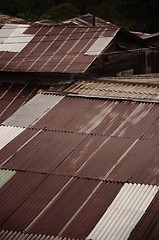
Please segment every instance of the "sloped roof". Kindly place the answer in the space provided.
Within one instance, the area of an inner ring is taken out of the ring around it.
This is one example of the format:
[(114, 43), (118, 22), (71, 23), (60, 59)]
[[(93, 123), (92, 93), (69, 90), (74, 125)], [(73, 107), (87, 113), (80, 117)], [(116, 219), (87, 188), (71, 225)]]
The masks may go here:
[(2, 26), (7, 23), (22, 24), (27, 23), (29, 22), (23, 19), (19, 18), (18, 18), (11, 16), (0, 13), (0, 25)]
[(67, 94), (71, 95), (87, 96), (92, 97), (112, 99), (134, 100), (138, 101), (151, 102), (159, 102), (159, 75), (155, 74), (151, 74), (153, 75), (136, 75), (129, 77), (117, 77), (113, 78), (113, 77), (102, 78), (91, 80), (85, 80), (77, 81), (69, 87), (64, 90)]
[[(92, 26), (93, 19), (93, 15), (89, 13), (82, 15), (81, 16), (70, 19), (63, 22), (61, 23), (67, 25), (86, 26)], [(96, 16), (95, 17), (95, 26), (107, 26), (109, 28), (114, 28), (118, 29), (121, 28), (116, 25), (106, 21), (105, 20), (100, 18)]]
[(104, 27), (70, 27), (62, 25), (60, 26), (51, 26), (35, 24), (29, 26), (27, 25), (11, 25), (7, 24), (1, 29), (0, 60), (0, 67), (1, 71), (43, 72), (51, 72), (74, 73), (84, 73), (94, 60), (100, 55), (102, 51), (106, 49), (118, 31), (115, 27), (115, 29)]
[[(115, 100), (59, 95), (48, 93), (39, 93), (3, 122), (0, 129), (2, 145), (0, 163), (4, 181), (0, 189), (1, 203), (4, 207), (0, 209), (0, 228), (2, 236), (8, 236), (14, 237), (17, 233), (22, 237), (27, 234), (31, 237), (38, 238), (42, 236), (47, 239), (64, 239), (133, 239), (146, 239), (159, 219), (158, 211), (159, 193), (159, 180), (158, 163), (159, 149), (158, 145), (159, 135), (157, 130), (159, 125), (159, 105), (154, 103), (133, 102)], [(11, 138), (5, 142), (10, 134)]]

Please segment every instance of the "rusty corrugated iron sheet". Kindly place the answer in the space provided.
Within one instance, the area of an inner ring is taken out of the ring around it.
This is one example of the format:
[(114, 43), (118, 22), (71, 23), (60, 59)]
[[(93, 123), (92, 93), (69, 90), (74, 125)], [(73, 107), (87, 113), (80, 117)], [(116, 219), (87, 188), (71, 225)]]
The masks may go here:
[[(8, 218), (11, 214), (13, 214), (16, 209), (27, 199), (30, 194), (34, 192), (37, 187), (43, 182), (46, 177), (45, 175), (39, 174), (35, 174), (27, 173), (23, 174), (23, 173), (18, 172), (12, 177), (11, 181), (8, 181), (0, 190), (1, 207), (0, 210), (0, 226), (4, 225), (3, 224)], [(20, 218), (19, 221), (21, 221)]]
[(33, 133), (28, 140), (24, 138), (22, 147), (17, 147), (16, 142), (22, 139), (21, 135), (18, 137), (2, 150), (2, 157), (1, 164), (8, 169), (12, 169), (51, 173), (54, 172), (58, 174), (68, 174), (72, 176), (106, 179), (114, 181), (132, 182), (154, 184), (158, 184), (159, 180), (158, 169), (157, 165), (159, 150), (157, 141), (158, 136), (154, 129), (158, 122), (159, 111), (158, 104), (113, 101), (70, 97), (65, 97), (32, 127), (39, 131), (28, 130)]
[[(17, 206), (16, 210), (4, 221), (0, 228), (15, 231), (24, 231), (36, 218), (39, 214), (42, 215), (44, 209), (50, 205), (54, 198), (56, 199), (58, 195), (62, 192), (62, 189), (66, 187), (69, 182), (70, 178), (70, 177), (57, 176), (53, 176), (37, 175), (37, 177), (39, 176), (43, 177), (43, 181), (38, 183), (40, 184), (39, 185), (30, 194), (25, 196), (21, 205)], [(16, 183), (18, 184), (14, 186), (14, 190), (17, 195), (17, 200), (18, 198), (20, 199), (21, 191), (21, 183)], [(22, 173), (20, 179), (22, 182), (25, 176), (27, 177), (27, 173)], [(8, 195), (12, 194), (12, 190), (8, 185)], [(9, 204), (9, 198), (6, 197), (6, 201), (5, 205)], [(32, 173), (33, 178), (36, 175)], [(4, 195), (7, 195), (7, 192), (5, 192)], [(25, 182), (22, 183), (25, 184)]]
[(77, 240), (79, 239), (71, 238), (73, 239), (64, 237), (59, 237), (55, 236), (57, 237), (47, 235), (35, 234), (30, 233), (26, 233), (14, 231), (2, 230), (0, 233), (0, 239), (3, 240), (9, 239), (9, 238), (13, 240), (22, 240), (26, 239), (33, 240)]
[[(63, 26), (65, 25), (57, 26), (50, 26), (35, 24), (31, 24), (26, 31), (25, 26), (20, 28), (20, 30), (25, 30), (17, 39), (16, 46), (11, 46), (14, 45), (11, 40), (12, 40), (9, 34), (7, 35), (7, 39), (5, 38), (4, 42), (0, 48), (2, 52), (0, 59), (0, 69), (4, 71), (40, 72), (51, 72), (74, 73), (81, 73), (86, 71), (91, 64), (99, 55), (108, 46), (107, 39), (113, 39), (119, 30), (118, 28), (109, 26), (92, 27), (88, 26), (89, 27)], [(103, 47), (99, 49), (96, 45), (96, 41), (101, 41), (104, 40), (105, 44), (102, 44)], [(95, 43), (95, 48), (92, 53), (88, 51)], [(25, 41), (19, 41), (22, 37)], [(10, 27), (12, 31), (12, 26), (10, 26)], [(19, 29), (18, 25), (16, 29)], [(4, 31), (2, 28), (0, 31)], [(12, 52), (8, 52), (9, 49)], [(26, 45), (24, 48), (24, 43)]]
[(46, 86), (48, 85), (33, 84), (29, 83), (25, 84), (21, 83), (1, 82), (0, 85), (0, 123), (4, 122), (7, 118), (8, 118), (22, 106), (26, 103), (37, 94), (38, 90), (42, 88), (43, 89), (47, 89), (51, 86), (50, 85)]
[[(2, 208), (0, 208), (0, 230), (18, 231), (33, 234), (43, 234), (47, 237), (52, 236), (86, 239), (100, 221), (104, 223), (103, 217), (110, 221), (109, 228), (117, 215), (118, 221), (112, 226), (111, 233), (116, 234), (116, 228), (123, 230), (120, 220), (124, 221), (124, 216), (122, 210), (116, 215), (115, 208), (111, 209), (111, 218), (106, 214), (113, 202), (122, 203), (123, 198), (127, 207), (125, 212), (133, 216), (137, 216), (135, 206), (141, 206), (142, 218), (133, 218), (132, 222), (127, 222), (127, 226), (131, 239), (142, 239), (137, 236), (145, 237), (151, 232), (158, 219), (158, 194), (152, 194), (151, 189), (158, 189), (159, 182), (158, 161), (159, 152), (157, 131), (159, 114), (159, 104), (135, 102), (74, 97), (65, 97), (53, 107), (53, 108), (34, 125), (30, 128), (26, 129), (1, 149), (0, 156), (1, 168), (8, 170), (17, 170), (15, 175), (0, 189), (0, 195)], [(120, 199), (117, 197), (123, 186), (127, 185)], [(132, 188), (136, 191), (135, 195), (127, 194)], [(50, 94), (48, 99), (56, 97)], [(94, 231), (98, 240), (98, 231)], [(108, 225), (102, 224), (103, 229)], [(133, 222), (134, 232), (131, 227)], [(91, 238), (94, 239), (94, 233)]]
[(15, 169), (39, 172), (51, 173), (80, 143), (85, 137), (85, 135), (58, 132), (46, 131), (39, 131), (28, 140), (26, 145), (25, 142), (22, 148), (17, 149), (16, 153), (9, 158), (5, 159), (6, 163), (1, 165), (11, 169)]

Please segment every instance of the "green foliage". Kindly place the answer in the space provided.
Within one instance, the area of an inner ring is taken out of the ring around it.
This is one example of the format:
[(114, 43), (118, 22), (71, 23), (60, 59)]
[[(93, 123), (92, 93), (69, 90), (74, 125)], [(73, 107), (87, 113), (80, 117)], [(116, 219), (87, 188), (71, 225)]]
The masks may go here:
[(69, 3), (62, 3), (58, 5), (51, 8), (48, 12), (49, 15), (52, 20), (57, 22), (66, 20), (74, 17), (80, 15), (80, 14), (77, 8)]
[(0, 0), (0, 12), (13, 16), (20, 17), (32, 21), (39, 20), (45, 18), (49, 18), (55, 21), (61, 21), (83, 14), (90, 12), (91, 14), (95, 11), (97, 16), (113, 23), (124, 27), (130, 30), (148, 32), (155, 32), (159, 31), (159, 0), (96, 0), (39, 0)]

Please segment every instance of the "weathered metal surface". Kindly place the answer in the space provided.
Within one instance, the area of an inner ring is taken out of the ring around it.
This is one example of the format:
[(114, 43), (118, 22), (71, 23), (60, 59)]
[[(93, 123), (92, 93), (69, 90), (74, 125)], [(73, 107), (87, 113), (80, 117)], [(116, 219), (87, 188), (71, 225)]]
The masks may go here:
[(116, 197), (98, 223), (86, 239), (98, 239), (102, 240), (109, 239), (121, 239), (125, 240), (129, 238), (130, 234), (139, 221), (145, 213), (148, 207), (155, 196), (158, 190), (158, 186), (154, 186), (135, 184), (127, 184), (126, 182)]
[(98, 181), (92, 181), (85, 179), (73, 179), (68, 186), (66, 190), (62, 192), (59, 196), (46, 210), (43, 215), (36, 219), (36, 220), (33, 225), (31, 225), (27, 231), (32, 232), (34, 232), (44, 234), (48, 233), (50, 235), (59, 235), (60, 232), (68, 226), (70, 221), (73, 220), (78, 213), (83, 207), (84, 206), (86, 201), (91, 197), (96, 188), (99, 183)]
[[(24, 129), (23, 133), (22, 131), (19, 137), (18, 136), (11, 140), (10, 138), (8, 144), (4, 146), (1, 150), (0, 155), (0, 165), (4, 164), (6, 162), (13, 156), (21, 149), (33, 139), (40, 131), (36, 130)], [(6, 137), (7, 135), (9, 133), (6, 133)]]
[[(35, 125), (36, 127), (41, 128), (46, 127), (46, 129), (57, 130), (63, 130), (90, 134), (91, 133), (100, 135), (124, 137), (134, 138), (138, 138), (143, 136), (144, 132), (152, 126), (156, 121), (159, 115), (159, 109), (157, 104), (152, 104), (132, 102), (126, 102), (103, 100), (81, 98), (77, 98), (65, 97), (61, 102), (50, 111), (39, 121)], [(65, 118), (63, 116), (65, 112)]]
[(104, 178), (105, 176), (111, 168), (124, 154), (131, 146), (133, 144), (134, 140), (128, 139), (103, 137), (99, 136), (88, 136), (65, 160), (58, 167), (55, 171), (56, 173), (61, 174), (68, 174), (73, 175), (73, 174), (81, 177), (100, 178)]
[(148, 184), (155, 184), (159, 185), (159, 173), (158, 169), (159, 143), (151, 140), (152, 141), (143, 140), (139, 140), (127, 154), (122, 160), (122, 162), (116, 166), (107, 178), (108, 179), (110, 179), (114, 181), (121, 181), (125, 182), (125, 181), (145, 183)]
[(156, 209), (158, 209), (159, 197), (159, 190), (150, 204), (144, 215), (137, 225), (135, 229), (132, 232), (129, 238), (129, 240), (141, 240), (141, 239), (145, 240), (150, 238), (154, 239), (158, 239), (158, 228), (157, 228), (159, 221), (159, 214), (158, 210), (156, 213)]
[(81, 239), (85, 239), (95, 226), (98, 222), (102, 216), (114, 199), (120, 190), (123, 185), (122, 183), (103, 182), (100, 186), (94, 193), (89, 200), (74, 219), (72, 221), (70, 225), (63, 231), (62, 236), (70, 236)]
[(0, 188), (1, 188), (13, 177), (16, 173), (16, 171), (12, 171), (3, 169), (0, 169)]
[(63, 97), (64, 96), (54, 96), (38, 94), (37, 95), (24, 105), (20, 108), (11, 116), (3, 123), (6, 125), (26, 127), (27, 127), (31, 125), (41, 117), (48, 111), (58, 103)]
[(6, 221), (11, 214), (13, 214), (16, 209), (27, 199), (29, 195), (33, 193), (38, 186), (43, 182), (46, 177), (46, 176), (41, 174), (23, 173), (18, 172), (12, 177), (11, 181), (8, 181), (0, 190), (1, 207), (0, 210), (0, 227)]
[(0, 29), (1, 35), (1, 40), (0, 47), (0, 51), (13, 52), (18, 52), (22, 51), (23, 48), (31, 41), (34, 36), (35, 35), (31, 35), (25, 34), (24, 33), (29, 26), (30, 25), (22, 24), (6, 24)]
[[(57, 176), (47, 176), (43, 182), (29, 195), (25, 198), (22, 204), (10, 215), (6, 221), (2, 224), (1, 229), (5, 229), (15, 231), (24, 231), (31, 223), (35, 221), (36, 217), (40, 215), (41, 217), (43, 214), (43, 210), (49, 206), (53, 200), (57, 198), (57, 197), (67, 185), (70, 179), (70, 177)], [(19, 188), (15, 189), (18, 195), (19, 191)], [(8, 194), (10, 194), (12, 190), (8, 189)], [(23, 173), (24, 176), (27, 173)]]
[(26, 129), (18, 127), (5, 126), (1, 125), (3, 126), (0, 126), (0, 149), (1, 149), (6, 145), (13, 139)]
[[(158, 85), (154, 86), (151, 86), (143, 84), (136, 84), (134, 78), (134, 83), (117, 82), (119, 78), (116, 78), (116, 82), (100, 81), (99, 82), (93, 81), (85, 81), (76, 83), (70, 87), (65, 90), (66, 92), (75, 93), (80, 95), (91, 96), (97, 96), (115, 98), (141, 100), (150, 100), (159, 101), (159, 89)], [(151, 83), (151, 79), (150, 78), (149, 83)], [(129, 80), (131, 81), (131, 77)]]
[[(86, 55), (85, 54), (91, 47), (96, 41), (107, 38), (113, 38), (118, 31), (116, 27), (112, 28), (109, 24), (99, 27), (92, 27), (88, 26), (86, 27), (66, 26), (62, 24), (61, 26), (47, 26), (36, 25), (29, 26), (26, 30), (26, 28), (15, 25), (11, 27), (10, 31), (18, 31), (18, 38), (16, 38), (16, 42), (12, 43), (14, 37), (8, 37), (5, 43), (1, 44), (1, 51), (3, 51), (0, 62), (0, 69), (7, 71), (14, 70), (14, 71), (47, 72), (56, 72), (77, 73), (81, 73), (85, 71), (90, 65), (99, 55), (101, 52), (101, 48), (93, 50), (92, 54)], [(10, 52), (3, 52), (7, 50), (16, 51), (16, 54), (12, 54), (12, 56)], [(38, 30), (32, 34), (28, 29), (32, 29), (33, 28)], [(103, 51), (108, 44), (106, 40), (106, 45), (104, 42), (104, 47), (102, 46)], [(0, 31), (4, 31), (2, 28)], [(23, 29), (25, 31), (23, 34)], [(9, 32), (7, 36), (11, 33)], [(9, 31), (8, 29), (5, 30)]]
[(33, 240), (77, 240), (79, 239), (72, 238), (60, 237), (56, 236), (56, 237), (48, 235), (35, 234), (31, 233), (26, 233), (14, 231), (2, 230), (0, 233), (0, 239), (2, 240), (6, 240), (10, 239), (15, 240), (22, 240), (26, 239)]
[(24, 170), (38, 172), (43, 172), (50, 173), (74, 150), (80, 143), (84, 138), (86, 136), (82, 135), (69, 133), (64, 133), (48, 131), (42, 131), (31, 138), (31, 140), (26, 144), (24, 143), (23, 147), (18, 150), (17, 151), (7, 162), (7, 163), (3, 165), (7, 168), (12, 169)]
[(0, 86), (0, 96), (1, 94), (0, 101), (0, 121), (1, 123), (4, 121), (14, 113), (17, 109), (31, 98), (36, 94), (39, 86), (34, 85), (30, 84), (18, 84), (12, 83), (14, 84), (8, 83), (2, 83)]

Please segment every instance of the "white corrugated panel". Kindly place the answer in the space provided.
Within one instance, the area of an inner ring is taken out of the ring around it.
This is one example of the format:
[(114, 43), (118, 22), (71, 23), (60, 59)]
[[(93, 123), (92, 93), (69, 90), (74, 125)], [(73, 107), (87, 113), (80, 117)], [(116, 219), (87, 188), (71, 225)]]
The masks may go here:
[(18, 135), (26, 129), (24, 128), (18, 127), (6, 126), (2, 126), (4, 125), (0, 126), (0, 149), (1, 149), (13, 139)]
[(7, 183), (16, 173), (16, 171), (1, 169), (0, 170), (0, 188), (4, 186), (6, 182)]
[(25, 240), (23, 239), (30, 240), (75, 240), (74, 238), (58, 237), (58, 236), (56, 237), (47, 235), (35, 234), (29, 233), (25, 233), (13, 231), (2, 230), (1, 232), (0, 230), (0, 239), (3, 240), (10, 240), (8, 239), (17, 240)]
[(112, 41), (113, 37), (99, 37), (94, 43), (88, 50), (84, 55), (99, 55), (108, 45), (111, 41)]
[(1, 51), (20, 52), (32, 39), (35, 36), (32, 34), (24, 34), (24, 33), (29, 26), (30, 25), (22, 24), (5, 24), (0, 30), (0, 35), (2, 36), (0, 40), (0, 51)]
[(52, 108), (60, 101), (65, 97), (63, 96), (48, 95), (42, 94), (37, 94), (37, 95), (24, 105), (21, 107), (12, 115), (5, 121), (4, 122), (5, 125), (16, 126), (27, 127), (31, 125), (37, 121), (41, 117)]
[(97, 224), (87, 238), (87, 239), (98, 240), (106, 240), (104, 239), (111, 240), (126, 240), (141, 218), (144, 214), (146, 210), (156, 194), (159, 188), (157, 186), (126, 183), (122, 188), (112, 203), (108, 208)]

